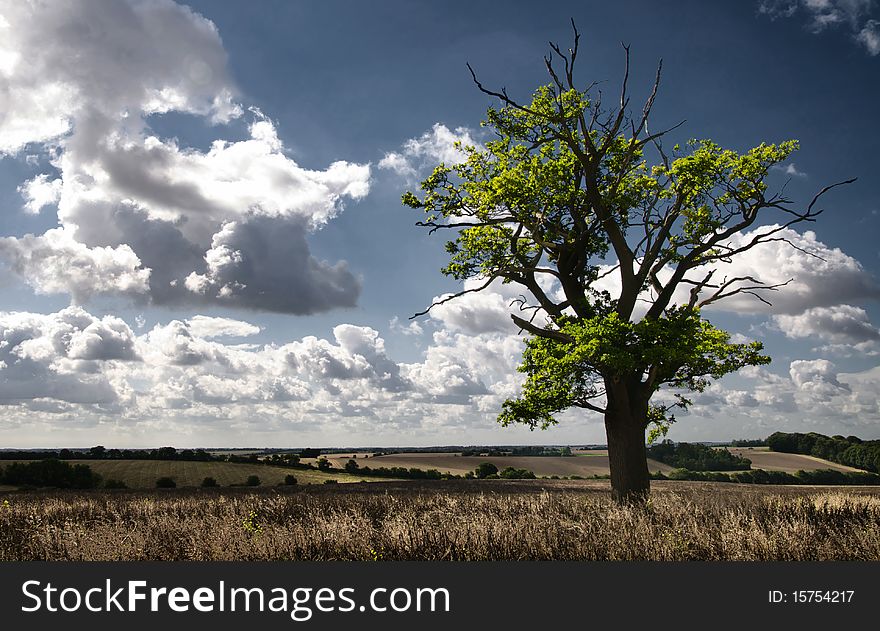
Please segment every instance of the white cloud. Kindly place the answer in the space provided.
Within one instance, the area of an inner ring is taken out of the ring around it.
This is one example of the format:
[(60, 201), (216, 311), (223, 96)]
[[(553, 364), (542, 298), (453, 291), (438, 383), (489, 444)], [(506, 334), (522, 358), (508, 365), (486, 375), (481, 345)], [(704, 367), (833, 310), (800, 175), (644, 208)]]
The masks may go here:
[(139, 259), (129, 245), (88, 247), (72, 238), (68, 229), (54, 228), (40, 236), (28, 235), (19, 238), (11, 237), (0, 237), (0, 261), (4, 260), (12, 271), (25, 279), (40, 294), (69, 293), (75, 303), (83, 303), (96, 294), (125, 294), (134, 295), (147, 293), (151, 270), (142, 267)]
[(245, 337), (258, 334), (262, 328), (247, 322), (223, 317), (213, 317), (197, 315), (185, 321), (192, 335), (208, 339), (219, 337)]
[(119, 401), (125, 391), (114, 384), (112, 379), (102, 372), (100, 365), (111, 360), (138, 360), (134, 347), (134, 335), (124, 322), (112, 316), (98, 319), (77, 307), (72, 307), (47, 316), (18, 312), (0, 312), (0, 407), (47, 399), (89, 406), (111, 406)]
[(820, 401), (826, 401), (832, 397), (850, 391), (849, 387), (838, 380), (835, 364), (822, 358), (815, 360), (796, 360), (791, 362), (789, 371), (792, 381), (799, 391), (807, 394), (810, 398)]
[[(799, 313), (811, 307), (834, 305), (854, 300), (880, 298), (880, 288), (859, 262), (838, 248), (831, 248), (819, 240), (814, 232), (808, 231), (801, 234), (788, 228), (775, 235), (791, 242), (795, 247), (783, 242), (770, 242), (759, 245), (744, 253), (735, 256), (730, 263), (720, 264), (713, 280), (746, 276), (751, 276), (769, 284), (791, 283), (772, 292), (763, 292), (763, 296), (772, 303), (772, 308), (749, 295), (738, 295), (717, 303), (711, 308), (748, 313)], [(755, 234), (768, 228), (764, 227), (736, 236), (729, 241), (731, 248), (747, 243)]]
[(232, 101), (236, 90), (225, 69), (226, 55), (214, 24), (187, 8), (167, 0), (141, 2), (86, 1), (59, 3), (3, 2), (5, 25), (0, 43), (2, 98), (0, 106), (6, 114), (0, 126), (0, 152), (15, 153), (28, 144), (57, 139), (78, 124), (96, 124), (100, 118), (118, 118), (125, 112), (158, 112), (174, 110), (209, 116), (221, 122), (240, 114), (240, 108)]
[[(524, 290), (515, 284), (504, 285), (496, 279), (489, 287), (479, 292), (466, 294), (432, 308), (429, 313), (430, 317), (452, 332), (460, 332), (472, 335), (494, 332), (515, 332), (516, 328), (511, 319), (511, 313), (520, 313), (511, 303), (519, 297)], [(478, 279), (470, 279), (463, 282), (463, 290), (471, 290), (479, 288), (485, 281)], [(449, 297), (450, 293), (434, 298), (433, 302)], [(526, 317), (530, 317), (530, 312)]]
[(773, 165), (772, 169), (781, 171), (787, 175), (794, 177), (804, 178), (808, 177), (806, 173), (799, 170), (794, 163), (789, 163), (785, 166), (779, 165)]
[(880, 54), (880, 21), (876, 20), (868, 20), (856, 35), (856, 40), (865, 47), (869, 54), (873, 56)]
[[(811, 231), (801, 233), (785, 228), (774, 236), (791, 242), (773, 241), (765, 242), (732, 257), (729, 263), (721, 262), (692, 271), (686, 277), (696, 282), (702, 280), (711, 269), (716, 269), (711, 281), (715, 286), (729, 279), (751, 277), (769, 285), (787, 284), (774, 291), (760, 291), (756, 292), (772, 304), (767, 304), (748, 294), (735, 295), (706, 306), (706, 311), (722, 311), (749, 314), (799, 314), (812, 307), (838, 305), (842, 303), (880, 298), (880, 287), (859, 262), (839, 249), (827, 246)], [(756, 235), (778, 227), (769, 225), (738, 234), (726, 242), (729, 247), (736, 248), (746, 244)], [(620, 281), (618, 272), (612, 272), (594, 284), (595, 289), (608, 291), (613, 296), (619, 295)], [(692, 285), (680, 284), (673, 295), (673, 304), (687, 304)], [(657, 274), (661, 282), (667, 282), (674, 271), (668, 266)], [(647, 310), (648, 303), (638, 302), (634, 317), (641, 318)], [(730, 288), (754, 285), (750, 280), (734, 283)], [(714, 290), (710, 288), (700, 292), (700, 299), (706, 299)], [(610, 266), (601, 266), (600, 272), (611, 270)], [(652, 294), (647, 293), (642, 297), (650, 301)]]
[(40, 174), (18, 187), (18, 190), (25, 201), (25, 211), (32, 214), (38, 214), (43, 207), (55, 204), (59, 201), (62, 189), (62, 180), (58, 178), (49, 181), (49, 174)]
[(423, 133), (420, 137), (407, 140), (401, 148), (400, 152), (388, 152), (378, 164), (378, 168), (392, 171), (408, 180), (413, 180), (427, 168), (432, 168), (442, 162), (448, 167), (466, 161), (467, 154), (459, 147), (473, 146), (482, 149), (482, 145), (474, 139), (474, 131), (464, 127), (457, 127), (453, 131), (441, 123), (435, 123), (430, 131)]
[[(27, 240), (7, 237), (1, 255), (38, 290), (74, 293), (76, 300), (113, 289), (119, 283), (105, 281), (103, 275), (60, 275), (53, 281), (40, 272), (43, 260), (58, 268), (81, 267), (85, 253), (107, 248), (143, 266), (129, 272), (149, 282), (147, 295), (154, 304), (219, 304), (306, 314), (355, 303), (360, 284), (343, 263), (325, 263), (311, 258), (306, 235), (324, 225), (342, 211), (344, 200), (361, 200), (369, 191), (370, 167), (338, 160), (323, 170), (304, 169), (288, 156), (275, 124), (258, 109), (252, 107), (248, 138), (235, 141), (216, 140), (207, 152), (179, 145), (177, 140), (158, 138), (149, 128), (151, 114), (175, 111), (204, 117), (221, 124), (242, 114), (226, 64), (226, 54), (214, 23), (169, 0), (146, 2), (73, 2), (60, 5), (13, 3), (4, 12), (8, 37), (0, 40), (0, 105), (8, 114), (0, 123), (0, 152), (13, 153), (51, 141), (50, 159), (61, 178), (39, 175), (20, 187), (29, 213), (56, 202), (64, 243), (49, 234)], [(289, 236), (288, 254), (294, 265), (287, 267), (278, 233)], [(277, 299), (266, 295), (298, 294), (298, 298)], [(233, 240), (236, 250), (226, 253), (227, 240)], [(30, 253), (38, 245), (39, 257)]]
[(875, 0), (761, 0), (758, 5), (758, 13), (768, 16), (772, 20), (783, 18), (790, 18), (801, 13), (806, 19), (805, 28), (813, 34), (820, 34), (833, 27), (844, 26), (848, 27), (855, 41), (863, 46), (872, 57), (880, 53), (880, 33), (877, 20), (872, 18), (876, 5)]
[(871, 323), (865, 310), (858, 307), (843, 304), (829, 307), (816, 307), (797, 315), (774, 315), (773, 320), (779, 330), (790, 338), (806, 338), (830, 343), (824, 350), (842, 352), (846, 351), (873, 354), (880, 350), (880, 330)]
[(424, 329), (418, 321), (414, 320), (404, 325), (400, 320), (398, 316), (394, 316), (389, 323), (389, 329), (393, 332), (408, 336), (420, 336), (424, 333)]

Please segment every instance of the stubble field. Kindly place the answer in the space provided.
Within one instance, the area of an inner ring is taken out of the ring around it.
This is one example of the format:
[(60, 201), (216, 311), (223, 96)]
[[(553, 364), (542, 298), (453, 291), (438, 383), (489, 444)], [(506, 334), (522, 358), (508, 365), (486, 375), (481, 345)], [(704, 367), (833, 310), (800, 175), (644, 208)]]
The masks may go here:
[(779, 487), (662, 481), (654, 484), (652, 498), (646, 506), (619, 506), (611, 502), (607, 481), (476, 481), (454, 480), (423, 484), (412, 482), (378, 482), (282, 489), (169, 490), (160, 492), (102, 491), (67, 493), (9, 493), (0, 502), (0, 560), (633, 560), (880, 560), (880, 487)]

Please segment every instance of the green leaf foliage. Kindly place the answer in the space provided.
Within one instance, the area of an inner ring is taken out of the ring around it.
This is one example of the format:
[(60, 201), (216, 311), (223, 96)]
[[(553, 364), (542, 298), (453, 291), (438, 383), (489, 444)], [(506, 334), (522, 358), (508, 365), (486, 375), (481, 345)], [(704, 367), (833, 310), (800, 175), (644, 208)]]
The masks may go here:
[[(731, 343), (729, 334), (710, 324), (700, 308), (740, 293), (761, 297), (761, 290), (778, 289), (755, 278), (714, 278), (718, 265), (761, 243), (776, 241), (779, 230), (812, 218), (821, 211), (792, 209), (790, 200), (768, 191), (769, 172), (799, 148), (796, 140), (762, 144), (744, 151), (721, 147), (709, 139), (695, 139), (666, 152), (660, 143), (664, 132), (648, 133), (648, 120), (660, 77), (642, 111), (633, 116), (625, 81), (618, 106), (604, 105), (596, 83), (583, 90), (575, 86), (573, 71), (577, 48), (577, 32), (569, 58), (553, 47), (565, 65), (565, 75), (554, 72), (553, 57), (546, 59), (552, 82), (535, 90), (529, 102), (521, 105), (506, 94), (480, 89), (500, 100), (500, 107), (490, 107), (483, 125), (491, 134), (483, 147), (459, 146), (466, 158), (459, 164), (440, 164), (421, 184), (421, 193), (405, 192), (402, 203), (425, 214), (420, 226), (452, 232), (446, 248), (450, 258), (442, 273), (459, 280), (476, 279), (514, 283), (523, 288), (522, 310), (542, 317), (514, 319), (529, 335), (519, 370), (526, 375), (520, 395), (505, 402), (498, 420), (503, 424), (524, 423), (532, 429), (553, 426), (556, 414), (571, 407), (586, 408), (652, 426), (650, 440), (663, 436), (674, 419), (669, 410), (690, 405), (685, 393), (704, 390), (710, 382), (743, 367), (769, 363), (760, 343)], [(759, 215), (782, 210), (785, 222), (760, 229)], [(735, 244), (733, 236), (755, 229), (747, 244)], [(650, 402), (661, 387), (670, 391), (660, 402)], [(601, 283), (608, 275), (616, 276), (617, 284)]]

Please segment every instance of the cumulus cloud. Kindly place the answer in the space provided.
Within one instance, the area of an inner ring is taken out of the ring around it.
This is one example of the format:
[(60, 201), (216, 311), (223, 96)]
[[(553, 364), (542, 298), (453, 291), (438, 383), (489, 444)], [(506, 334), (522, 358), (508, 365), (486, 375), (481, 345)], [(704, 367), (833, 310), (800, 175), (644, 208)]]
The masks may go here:
[(261, 331), (260, 327), (247, 322), (223, 317), (212, 317), (200, 315), (196, 315), (185, 322), (193, 335), (208, 339), (219, 337), (245, 337), (255, 335)]
[(97, 318), (77, 307), (71, 307), (54, 314), (46, 315), (17, 312), (0, 312), (0, 405), (13, 405), (46, 399), (85, 405), (111, 405), (118, 402), (123, 391), (115, 386), (112, 379), (102, 372), (98, 364), (114, 360), (136, 361), (134, 333), (123, 321), (112, 316)]
[(876, 0), (761, 0), (758, 5), (758, 14), (768, 16), (771, 20), (801, 16), (805, 19), (805, 28), (813, 34), (819, 34), (836, 27), (847, 28), (856, 42), (863, 46), (870, 55), (875, 56), (880, 52), (880, 33), (876, 17)]
[[(518, 309), (510, 304), (523, 292), (512, 284), (505, 285), (496, 279), (489, 287), (479, 292), (466, 294), (432, 308), (429, 313), (431, 318), (452, 332), (462, 332), (472, 335), (493, 332), (508, 332), (515, 331), (515, 325), (511, 322), (510, 314)], [(476, 290), (486, 281), (478, 279), (470, 279), (463, 282), (463, 290)], [(434, 299), (434, 303), (446, 298), (452, 294), (445, 294)]]
[(49, 174), (40, 174), (30, 180), (19, 186), (18, 190), (25, 201), (24, 209), (31, 214), (38, 214), (43, 207), (58, 203), (59, 198), (60, 199), (63, 181), (59, 178), (49, 180)]
[[(801, 233), (786, 228), (775, 235), (790, 242), (771, 241), (760, 244), (731, 258), (730, 262), (721, 262), (697, 269), (686, 277), (695, 282), (702, 280), (711, 269), (715, 270), (712, 282), (717, 285), (729, 279), (751, 277), (767, 285), (784, 285), (774, 291), (756, 291), (771, 304), (766, 304), (752, 295), (744, 293), (728, 297), (705, 307), (706, 311), (721, 311), (748, 314), (799, 314), (816, 306), (831, 306), (856, 301), (880, 298), (880, 286), (858, 261), (837, 248), (831, 248), (817, 238), (813, 231)], [(608, 265), (599, 267), (601, 272), (611, 272), (593, 285), (596, 290), (607, 291), (613, 296), (620, 295), (620, 276)], [(756, 235), (778, 227), (771, 224), (735, 235), (725, 243), (730, 247), (736, 248), (746, 244)], [(680, 283), (673, 295), (672, 304), (687, 304), (692, 285)], [(657, 274), (661, 282), (667, 282), (675, 271), (668, 266)], [(636, 308), (635, 317), (641, 318), (647, 310), (649, 303), (640, 301)], [(750, 280), (734, 283), (731, 288), (754, 285)], [(710, 288), (700, 292), (700, 298), (705, 300), (714, 290)], [(642, 297), (649, 302), (654, 294), (647, 291)]]
[[(325, 263), (311, 258), (306, 235), (324, 226), (343, 209), (345, 200), (361, 200), (369, 191), (370, 166), (338, 161), (322, 170), (305, 169), (288, 157), (274, 122), (256, 108), (250, 108), (248, 138), (231, 141), (218, 139), (205, 151), (179, 145), (177, 140), (157, 137), (150, 129), (150, 115), (181, 111), (221, 124), (243, 115), (217, 28), (209, 20), (170, 0), (149, 2), (74, 2), (61, 5), (12, 3), (4, 13), (6, 35), (0, 43), (0, 105), (8, 113), (0, 123), (0, 153), (14, 153), (52, 142), (49, 158), (61, 177), (40, 174), (19, 187), (28, 213), (56, 203), (62, 232), (27, 238), (6, 237), (0, 256), (40, 292), (73, 293), (75, 301), (119, 288), (120, 282), (107, 280), (94, 263), (94, 274), (48, 278), (40, 270), (46, 267), (82, 269), (84, 259), (113, 251), (116, 276), (120, 266), (140, 265), (127, 271), (141, 284), (136, 290), (160, 305), (216, 303), (246, 308), (308, 313), (355, 304), (360, 284), (343, 262)], [(133, 293), (133, 283), (125, 281), (119, 291)], [(289, 238), (285, 255), (279, 233)]]
[(142, 268), (140, 260), (128, 244), (89, 247), (75, 240), (67, 228), (54, 228), (39, 236), (29, 235), (22, 237), (0, 237), (0, 262), (5, 261), (10, 270), (24, 279), (40, 294), (69, 293), (75, 303), (83, 303), (96, 294), (143, 294), (147, 292), (150, 278), (150, 268)]
[(210, 302), (237, 307), (298, 314), (310, 314), (340, 307), (354, 307), (360, 292), (360, 282), (349, 270), (345, 260), (332, 264), (310, 257), (306, 239), (306, 230), (302, 223), (266, 217), (252, 217), (245, 221), (226, 223), (213, 238), (211, 247), (205, 254), (206, 271), (202, 274), (191, 272), (184, 281), (184, 287), (198, 297)]
[[(800, 313), (809, 308), (840, 304), (856, 300), (875, 299), (880, 297), (880, 287), (859, 262), (839, 249), (826, 246), (812, 230), (799, 233), (786, 229), (775, 235), (791, 242), (795, 247), (783, 242), (767, 242), (733, 258), (730, 263), (719, 264), (715, 279), (751, 276), (769, 284), (790, 283), (776, 291), (761, 294), (773, 304), (767, 305), (748, 295), (738, 295), (712, 305), (713, 309), (735, 311), (743, 313)], [(737, 235), (728, 242), (734, 248), (749, 241), (757, 232), (768, 230), (764, 227)]]
[(378, 164), (378, 168), (392, 171), (408, 180), (415, 180), (426, 168), (432, 168), (441, 162), (448, 166), (458, 164), (466, 160), (466, 154), (461, 148), (469, 146), (483, 148), (474, 138), (474, 131), (464, 127), (458, 127), (453, 130), (441, 123), (435, 123), (430, 130), (418, 137), (407, 140), (398, 152), (388, 152)]
[(773, 320), (778, 329), (790, 338), (802, 338), (831, 343), (823, 349), (841, 351), (845, 349), (855, 352), (874, 354), (880, 347), (880, 330), (871, 323), (865, 310), (851, 305), (842, 304), (829, 307), (816, 307), (796, 315), (774, 315)]
[(796, 360), (790, 363), (790, 377), (798, 390), (819, 401), (826, 401), (833, 396), (850, 391), (849, 387), (838, 380), (836, 368), (832, 362), (824, 359), (814, 360)]

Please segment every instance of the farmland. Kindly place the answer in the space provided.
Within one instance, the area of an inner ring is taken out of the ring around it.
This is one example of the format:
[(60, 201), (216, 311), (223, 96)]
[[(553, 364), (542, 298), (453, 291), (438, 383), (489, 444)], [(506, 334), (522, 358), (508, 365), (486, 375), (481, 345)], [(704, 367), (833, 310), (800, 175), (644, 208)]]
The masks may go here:
[(769, 471), (780, 471), (793, 472), (799, 470), (809, 471), (823, 469), (830, 469), (845, 472), (856, 472), (861, 470), (809, 455), (777, 452), (770, 451), (766, 448), (736, 448), (732, 447), (728, 450), (735, 455), (741, 456), (752, 460), (752, 469), (763, 469)]
[(6, 494), (0, 505), (0, 560), (527, 560), (880, 560), (880, 488), (780, 487), (656, 481), (648, 505), (620, 506), (611, 501), (607, 481), (493, 480), (451, 480), (431, 482), (380, 482), (283, 488), (144, 491), (20, 492)]
[(217, 462), (148, 460), (86, 460), (71, 461), (72, 464), (85, 464), (105, 480), (118, 480), (124, 482), (127, 487), (134, 489), (150, 489), (155, 487), (157, 479), (161, 477), (172, 477), (179, 487), (198, 487), (206, 477), (213, 477), (219, 486), (242, 485), (250, 475), (259, 476), (262, 485), (273, 486), (283, 482), (287, 475), (294, 475), (298, 484), (321, 484), (329, 478), (341, 483), (362, 481), (367, 478), (341, 473), (328, 474), (316, 470), (287, 468), (254, 464)]
[[(501, 469), (507, 467), (524, 468), (532, 471), (538, 476), (576, 476), (587, 477), (610, 475), (607, 449), (575, 451), (571, 457), (496, 456), (463, 456), (452, 453), (440, 453), (420, 452), (375, 455), (365, 458), (360, 454), (356, 461), (360, 466), (432, 469), (459, 475), (472, 471), (482, 462), (489, 462)], [(793, 473), (799, 470), (812, 471), (822, 469), (831, 469), (841, 471), (856, 471), (858, 470), (812, 456), (771, 452), (763, 448), (728, 448), (732, 453), (752, 459), (752, 469), (778, 470)], [(655, 460), (648, 459), (648, 471), (667, 473), (674, 468)], [(335, 467), (342, 468), (352, 455), (351, 454), (326, 456)]]

